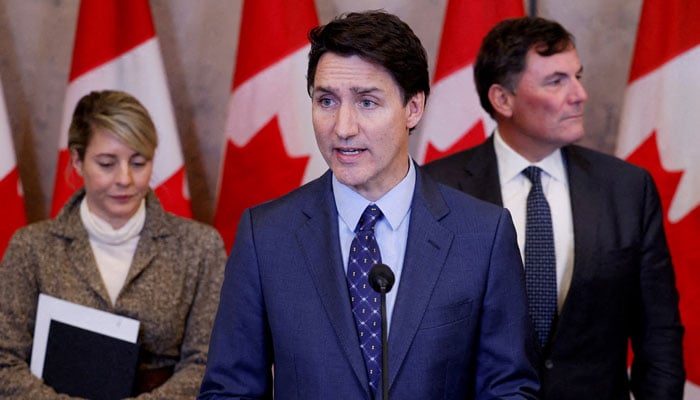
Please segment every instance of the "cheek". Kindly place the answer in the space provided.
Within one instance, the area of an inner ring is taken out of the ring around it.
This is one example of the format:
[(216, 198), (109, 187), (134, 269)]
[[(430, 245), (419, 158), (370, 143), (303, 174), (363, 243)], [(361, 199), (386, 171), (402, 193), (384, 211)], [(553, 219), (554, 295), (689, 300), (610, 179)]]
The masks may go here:
[(529, 120), (532, 124), (539, 125), (546, 125), (551, 124), (554, 120), (558, 119), (560, 106), (559, 108), (559, 103), (545, 99), (534, 97), (535, 98), (530, 98), (525, 101), (522, 114), (524, 119)]
[(326, 128), (331, 125), (334, 118), (334, 113), (330, 110), (315, 106), (312, 109), (312, 125), (321, 129)]
[(316, 139), (320, 143), (326, 139), (329, 133), (329, 125), (328, 118), (318, 115), (317, 116), (315, 112), (312, 119), (312, 125)]
[(134, 175), (135, 183), (138, 186), (143, 189), (147, 189), (150, 185), (152, 174), (153, 168), (151, 163), (148, 168), (144, 169), (143, 171), (139, 171), (138, 173)]
[(88, 168), (83, 170), (83, 184), (88, 190), (95, 191), (102, 190), (110, 186), (111, 182), (111, 175), (97, 171)]
[(408, 153), (409, 133), (405, 130), (400, 128), (401, 125), (388, 125), (383, 127), (385, 130), (377, 130), (378, 134), (377, 133), (375, 143), (377, 150), (377, 156), (382, 159), (391, 160), (403, 155), (403, 153)]

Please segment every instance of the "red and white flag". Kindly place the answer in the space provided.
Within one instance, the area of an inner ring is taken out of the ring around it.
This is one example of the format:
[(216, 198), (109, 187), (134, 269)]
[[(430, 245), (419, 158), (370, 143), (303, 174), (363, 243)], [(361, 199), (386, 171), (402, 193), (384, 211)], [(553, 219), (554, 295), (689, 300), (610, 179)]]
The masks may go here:
[(306, 74), (309, 46), (307, 37), (308, 31), (319, 23), (313, 0), (293, 2), (284, 0), (244, 0), (239, 41), (225, 132), (226, 141), (223, 165), (220, 175), (218, 200), (214, 224), (221, 234), (228, 249), (232, 246), (239, 219), (245, 208), (280, 196), (321, 175), (327, 167), (316, 145), (311, 119), (311, 102), (306, 89)]
[(649, 170), (658, 186), (665, 217), (665, 227), (676, 274), (676, 281), (680, 295), (681, 318), (686, 330), (684, 338), (684, 353), (687, 376), (685, 399), (700, 399), (700, 310), (700, 247), (697, 242), (700, 235), (700, 114), (698, 106), (700, 99), (700, 38), (700, 2), (693, 0), (644, 0), (622, 113), (616, 155)]
[(159, 145), (156, 152), (151, 185), (166, 210), (185, 217), (192, 217), (184, 166), (184, 162), (159, 45), (152, 20), (148, 0), (82, 0), (80, 4), (72, 63), (64, 106), (60, 133), (59, 154), (51, 211), (51, 216), (55, 216), (74, 191), (83, 184), (70, 165), (70, 158), (67, 146), (68, 129), (75, 106), (81, 97), (92, 91), (109, 89), (125, 91), (136, 97), (149, 112), (155, 124), (159, 139)]
[(481, 108), (473, 77), (473, 67), (482, 39), (494, 25), (505, 18), (520, 17), (524, 15), (523, 0), (506, 0), (497, 2), (486, 0), (449, 0), (447, 7), (431, 91), (423, 119), (412, 136), (411, 151), (415, 159), (422, 164), (481, 143), (495, 128), (495, 121)]
[(16, 163), (16, 157), (14, 151), (13, 143), (1, 82), (0, 83), (0, 260), (3, 255), (8, 242), (16, 229), (26, 224), (26, 218), (23, 195)]

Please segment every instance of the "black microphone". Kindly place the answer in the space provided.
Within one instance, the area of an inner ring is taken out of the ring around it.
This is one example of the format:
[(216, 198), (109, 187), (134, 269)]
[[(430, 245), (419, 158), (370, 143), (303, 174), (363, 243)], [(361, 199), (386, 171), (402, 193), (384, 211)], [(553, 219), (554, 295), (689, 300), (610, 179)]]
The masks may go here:
[(383, 264), (375, 264), (370, 270), (368, 279), (371, 286), (375, 291), (382, 294), (386, 294), (392, 289), (395, 279), (394, 275), (392, 271), (387, 265)]
[(381, 313), (382, 343), (382, 400), (388, 400), (388, 372), (389, 367), (388, 360), (387, 320), (386, 313), (386, 295), (392, 288), (395, 281), (395, 277), (391, 269), (386, 264), (375, 264), (371, 269), (369, 273), (368, 280), (371, 287), (377, 292), (381, 294)]

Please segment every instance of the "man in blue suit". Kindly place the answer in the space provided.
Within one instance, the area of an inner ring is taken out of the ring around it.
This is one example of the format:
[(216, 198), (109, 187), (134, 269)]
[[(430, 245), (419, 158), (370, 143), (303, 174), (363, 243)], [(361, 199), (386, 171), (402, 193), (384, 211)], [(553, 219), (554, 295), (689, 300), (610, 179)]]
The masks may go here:
[[(393, 399), (535, 399), (539, 389), (534, 338), (527, 314), (522, 265), (509, 212), (430, 180), (411, 160), (408, 153), (409, 132), (420, 121), (430, 88), (425, 49), (408, 26), (392, 14), (377, 11), (347, 14), (312, 30), (307, 80), (317, 144), (331, 171), (277, 200), (244, 211), (227, 268), (200, 399), (369, 399), (381, 399), (384, 388)], [(388, 366), (377, 363), (381, 333), (375, 318), (381, 297), (360, 292), (367, 284), (365, 265), (380, 261), (392, 267), (397, 281), (386, 297)], [(384, 367), (389, 387), (383, 387), (379, 378)]]
[[(542, 400), (629, 400), (631, 391), (636, 399), (681, 400), (683, 395), (684, 375), (682, 351), (683, 328), (680, 320), (673, 268), (663, 228), (663, 214), (658, 193), (650, 175), (644, 170), (611, 156), (571, 144), (583, 136), (583, 112), (587, 94), (580, 81), (582, 69), (572, 35), (556, 22), (541, 18), (525, 17), (502, 21), (490, 31), (483, 41), (475, 63), (475, 82), (482, 106), (497, 122), (497, 129), (485, 143), (426, 165), (424, 169), (437, 179), (479, 198), (507, 208), (512, 213), (527, 267), (527, 225), (542, 226), (527, 219), (528, 194), (533, 185), (523, 172), (535, 167), (541, 169), (541, 184), (550, 209), (554, 235), (555, 261), (551, 271), (556, 283), (551, 327), (543, 336), (541, 371)], [(630, 341), (634, 355), (631, 372), (628, 376), (628, 349)]]

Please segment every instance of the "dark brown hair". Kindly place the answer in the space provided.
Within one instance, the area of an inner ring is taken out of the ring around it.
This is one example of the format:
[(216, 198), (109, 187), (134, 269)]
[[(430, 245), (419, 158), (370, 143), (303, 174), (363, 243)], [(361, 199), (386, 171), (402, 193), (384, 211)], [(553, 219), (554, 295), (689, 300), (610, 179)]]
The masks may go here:
[(405, 105), (417, 93), (424, 92), (426, 99), (430, 92), (428, 67), (426, 52), (419, 39), (407, 24), (394, 15), (379, 10), (340, 15), (326, 25), (318, 26), (310, 31), (308, 37), (311, 43), (307, 75), (307, 90), (311, 96), (314, 85), (316, 69), (321, 56), (328, 52), (344, 56), (356, 55), (368, 62), (383, 67), (393, 78), (401, 90)]
[(522, 73), (526, 66), (526, 57), (529, 50), (534, 48), (540, 56), (548, 56), (563, 52), (575, 45), (573, 35), (557, 22), (538, 17), (523, 17), (504, 20), (497, 24), (483, 39), (474, 67), (474, 79), (482, 107), (493, 117), (494, 110), (488, 97), (489, 88), (494, 84), (499, 84), (513, 92)]

